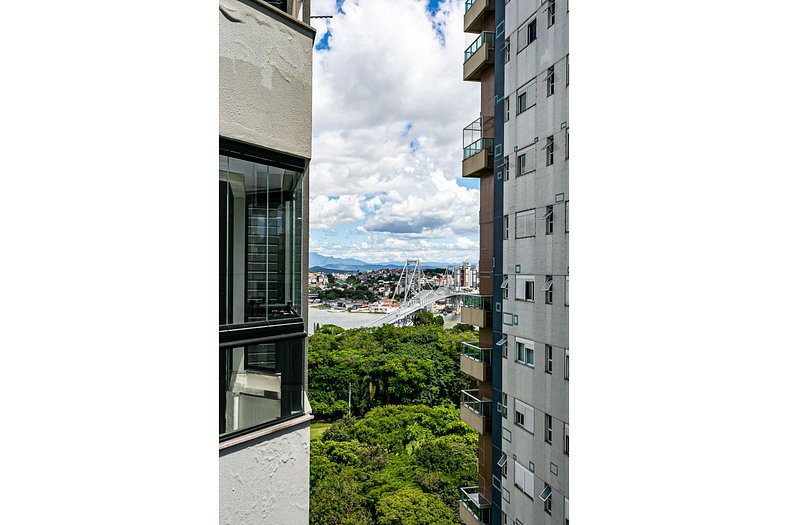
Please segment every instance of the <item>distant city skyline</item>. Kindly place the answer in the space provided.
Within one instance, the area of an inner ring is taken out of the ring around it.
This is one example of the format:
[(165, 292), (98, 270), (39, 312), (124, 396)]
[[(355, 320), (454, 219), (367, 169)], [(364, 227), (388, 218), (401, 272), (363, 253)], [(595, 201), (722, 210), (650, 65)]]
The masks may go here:
[(317, 32), (314, 56), (313, 137), (310, 200), (310, 250), (328, 256), (360, 259), (371, 264), (417, 258), (422, 260), (456, 262), (478, 259), (478, 180), (461, 179), (462, 128), (478, 116), (473, 110), (479, 87), (462, 82), (462, 67), (466, 36), (462, 31), (463, 3), (459, 0), (404, 0), (396, 2), (377, 0), (312, 0), (312, 15), (333, 15), (332, 19), (313, 19)]

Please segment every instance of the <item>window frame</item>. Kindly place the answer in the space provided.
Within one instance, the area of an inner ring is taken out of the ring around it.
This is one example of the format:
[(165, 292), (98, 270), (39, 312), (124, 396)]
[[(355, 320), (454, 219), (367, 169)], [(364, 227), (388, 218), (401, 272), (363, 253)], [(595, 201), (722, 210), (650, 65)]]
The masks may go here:
[(550, 166), (554, 164), (554, 136), (549, 136), (546, 140), (545, 151), (546, 149), (546, 166)]
[(535, 16), (531, 21), (526, 23), (526, 43), (525, 47), (527, 47), (537, 40), (538, 36), (537, 29), (537, 19)]
[(545, 372), (552, 375), (553, 369), (553, 349), (552, 345), (545, 344)]
[(546, 10), (547, 14), (547, 26), (548, 28), (552, 27), (555, 23), (555, 0), (548, 0), (548, 6)]
[(545, 293), (544, 297), (546, 306), (553, 304), (553, 294), (554, 280), (552, 275), (545, 275), (545, 282), (542, 289)]
[(547, 76), (545, 79), (547, 83), (546, 98), (548, 98), (553, 95), (554, 95), (555, 91), (555, 73), (554, 66), (547, 69)]
[(553, 420), (552, 416), (545, 412), (544, 417), (545, 430), (544, 441), (549, 444), (552, 444), (553, 431), (552, 426), (552, 420)]

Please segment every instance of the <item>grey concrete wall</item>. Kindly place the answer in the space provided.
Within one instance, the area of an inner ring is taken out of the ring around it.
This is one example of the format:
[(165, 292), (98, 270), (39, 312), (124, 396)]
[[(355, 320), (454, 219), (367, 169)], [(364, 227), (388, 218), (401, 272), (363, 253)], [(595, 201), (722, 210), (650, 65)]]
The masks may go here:
[(280, 432), (221, 452), (219, 462), (219, 523), (223, 525), (300, 524), (305, 525), (309, 522), (309, 423), (307, 422)]
[(315, 30), (263, 2), (256, 8), (235, 0), (220, 0), (219, 29), (219, 66), (220, 80), (219, 121), (220, 135), (298, 156), (311, 158), (312, 108), (312, 50)]
[[(510, 60), (505, 66), (505, 96), (510, 97), (510, 119), (504, 125), (504, 154), (510, 157), (510, 179), (504, 183), (504, 215), (509, 215), (509, 237), (503, 245), (504, 271), (509, 278), (509, 299), (503, 301), (502, 310), (518, 320), (515, 325), (502, 327), (509, 337), (508, 358), (504, 359), (502, 389), (508, 396), (508, 418), (503, 419), (503, 427), (511, 432), (511, 442), (504, 440), (501, 447), (510, 459), (514, 457), (523, 465), (534, 463), (534, 500), (514, 486), (513, 463), (509, 464), (509, 476), (501, 482), (510, 493), (510, 503), (502, 502), (502, 508), (512, 524), (517, 519), (530, 525), (563, 523), (564, 496), (568, 496), (569, 456), (563, 453), (564, 423), (568, 421), (569, 382), (564, 377), (564, 351), (569, 345), (568, 322), (569, 309), (564, 303), (565, 278), (569, 267), (568, 235), (565, 231), (565, 202), (569, 200), (568, 169), (564, 129), (568, 127), (568, 89), (566, 85), (566, 66), (568, 51), (567, 0), (556, 0), (556, 24), (547, 28), (547, 5), (538, 0), (520, 0), (506, 4), (506, 37), (510, 38)], [(514, 233), (514, 214), (526, 210), (536, 210), (536, 237), (516, 239)], [(521, 275), (535, 275), (535, 300), (531, 302), (516, 300), (514, 286), (517, 265)], [(515, 424), (514, 399), (533, 405), (535, 413), (533, 435)], [(536, 105), (518, 115), (516, 111), (516, 91), (536, 79)], [(516, 177), (518, 153), (535, 143), (537, 157), (536, 170), (520, 177)], [(535, 341), (535, 364), (531, 367), (516, 361), (515, 336)], [(536, 16), (537, 22), (537, 39), (517, 54), (517, 30)], [(538, 496), (547, 482), (553, 489), (553, 512), (548, 516)], [(553, 304), (546, 304), (542, 287), (546, 275), (553, 275)], [(542, 218), (548, 204), (553, 206), (553, 233), (547, 236)], [(554, 163), (547, 167), (544, 147), (548, 136), (554, 136)], [(547, 98), (546, 72), (551, 65), (555, 70), (555, 93)], [(545, 443), (545, 412), (553, 417), (553, 444)], [(553, 346), (553, 374), (545, 373), (545, 344)]]

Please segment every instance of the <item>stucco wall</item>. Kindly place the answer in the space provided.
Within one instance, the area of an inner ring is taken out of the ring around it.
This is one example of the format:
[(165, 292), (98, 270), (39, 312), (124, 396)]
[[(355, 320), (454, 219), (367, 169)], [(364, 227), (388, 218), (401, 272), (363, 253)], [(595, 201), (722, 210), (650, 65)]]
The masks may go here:
[(312, 53), (314, 30), (267, 5), (253, 7), (235, 0), (220, 0), (219, 63), (220, 82), (219, 121), (220, 135), (298, 156), (311, 158)]
[(307, 525), (309, 517), (309, 422), (221, 452), (219, 474), (219, 523), (223, 525), (261, 525), (268, 524)]

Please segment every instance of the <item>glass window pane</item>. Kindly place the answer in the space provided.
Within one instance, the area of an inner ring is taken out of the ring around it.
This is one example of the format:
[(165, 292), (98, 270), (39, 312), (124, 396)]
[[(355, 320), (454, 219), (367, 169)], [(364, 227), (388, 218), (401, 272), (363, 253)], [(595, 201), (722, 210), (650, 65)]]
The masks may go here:
[(220, 383), (219, 387), (220, 415), (220, 435), (243, 430), (297, 414), (303, 413), (303, 367), (305, 338), (300, 338), (264, 344), (255, 344), (220, 350)]

